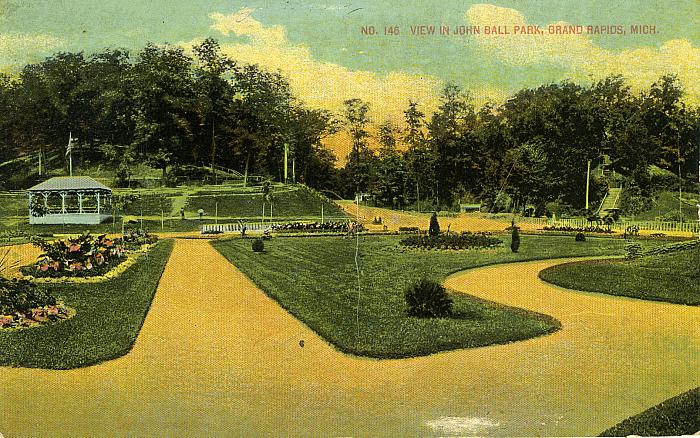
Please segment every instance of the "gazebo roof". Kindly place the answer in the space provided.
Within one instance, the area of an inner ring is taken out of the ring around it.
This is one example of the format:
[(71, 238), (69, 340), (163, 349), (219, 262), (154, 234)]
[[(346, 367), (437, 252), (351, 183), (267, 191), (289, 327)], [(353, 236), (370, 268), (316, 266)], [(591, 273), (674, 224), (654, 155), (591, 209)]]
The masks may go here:
[(33, 192), (57, 191), (74, 190), (98, 190), (111, 191), (111, 189), (90, 177), (84, 176), (76, 176), (72, 177), (53, 177), (28, 189), (28, 191)]

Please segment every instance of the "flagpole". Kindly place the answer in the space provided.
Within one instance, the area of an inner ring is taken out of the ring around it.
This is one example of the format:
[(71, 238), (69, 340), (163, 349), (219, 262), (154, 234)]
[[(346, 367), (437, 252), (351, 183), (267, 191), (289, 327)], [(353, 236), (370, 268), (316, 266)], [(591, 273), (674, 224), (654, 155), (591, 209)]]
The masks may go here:
[(69, 141), (67, 149), (67, 154), (69, 158), (69, 174), (71, 178), (72, 176), (72, 131), (69, 131)]

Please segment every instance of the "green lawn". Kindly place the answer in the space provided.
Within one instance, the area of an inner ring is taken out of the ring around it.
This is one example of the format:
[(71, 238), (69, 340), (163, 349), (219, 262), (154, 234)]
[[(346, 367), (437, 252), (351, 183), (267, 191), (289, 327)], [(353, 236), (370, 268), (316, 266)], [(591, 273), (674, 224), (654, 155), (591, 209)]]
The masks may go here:
[(625, 296), (649, 300), (691, 305), (700, 305), (700, 250), (693, 249), (666, 254), (646, 256), (631, 260), (586, 261), (555, 266), (542, 271), (539, 278), (554, 284), (571, 289)]
[(160, 241), (152, 251), (143, 256), (119, 278), (96, 284), (54, 285), (48, 286), (54, 295), (76, 310), (77, 314), (71, 319), (50, 325), (23, 330), (0, 332), (0, 365), (58, 369), (68, 369), (91, 365), (122, 356), (130, 351), (136, 339), (152, 301), (157, 285), (173, 246), (172, 240)]
[(520, 252), (514, 255), (509, 248), (509, 237), (504, 237), (505, 246), (493, 250), (441, 251), (400, 250), (398, 237), (365, 236), (360, 239), (361, 286), (359, 338), (356, 334), (357, 279), (354, 261), (356, 240), (337, 237), (294, 238), (279, 237), (266, 242), (264, 254), (253, 253), (250, 240), (216, 241), (213, 245), (283, 307), (343, 352), (378, 358), (397, 358), (425, 355), (446, 350), (511, 342), (545, 334), (558, 329), (559, 323), (549, 317), (492, 303), (459, 293), (453, 294), (456, 316), (444, 319), (420, 319), (406, 316), (403, 293), (409, 284), (424, 275), (440, 280), (457, 271), (489, 264), (561, 257), (622, 254), (624, 244), (623, 240), (590, 238), (587, 242), (576, 242), (570, 237), (522, 236)]
[(691, 435), (700, 431), (700, 388), (696, 388), (666, 401), (626, 420), (603, 432), (600, 436), (627, 436), (631, 435), (650, 436), (670, 436)]

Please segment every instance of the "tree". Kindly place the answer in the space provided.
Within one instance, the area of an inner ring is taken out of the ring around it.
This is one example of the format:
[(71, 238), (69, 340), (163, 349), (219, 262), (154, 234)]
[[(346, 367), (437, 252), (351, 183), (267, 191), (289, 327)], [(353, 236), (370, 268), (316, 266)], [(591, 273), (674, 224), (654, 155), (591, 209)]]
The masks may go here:
[(404, 198), (408, 198), (409, 192), (414, 197), (419, 211), (421, 210), (421, 198), (425, 199), (432, 196), (434, 192), (431, 178), (435, 171), (435, 156), (428, 146), (424, 131), (425, 126), (424, 113), (418, 109), (417, 102), (413, 101), (409, 101), (408, 107), (404, 112), (406, 126), (405, 133), (403, 140), (407, 147), (406, 153), (404, 154), (408, 175), (407, 175)]
[(204, 129), (199, 132), (199, 138), (209, 140), (205, 142), (200, 140), (195, 157), (195, 162), (199, 156), (204, 154), (198, 151), (208, 149), (212, 167), (217, 161), (217, 151), (216, 146), (217, 128), (220, 132), (222, 127), (232, 123), (231, 97), (234, 93), (230, 75), (236, 70), (236, 63), (221, 54), (219, 43), (212, 38), (208, 38), (193, 48), (198, 64), (194, 72), (197, 90), (199, 90), (202, 122), (201, 124)]
[(346, 170), (349, 181), (354, 187), (356, 192), (368, 192), (373, 179), (373, 172), (375, 168), (375, 157), (368, 145), (369, 134), (367, 130), (367, 126), (370, 121), (368, 116), (369, 104), (357, 98), (344, 101), (344, 113), (345, 125), (351, 139), (352, 148), (347, 158)]
[(192, 59), (180, 48), (148, 44), (140, 53), (134, 68), (135, 118), (136, 122), (133, 143), (138, 153), (163, 171), (164, 183), (168, 165), (192, 162), (195, 148), (195, 133), (199, 118), (196, 107), (195, 83), (191, 73)]
[(379, 154), (377, 177), (375, 192), (376, 197), (382, 205), (395, 208), (404, 203), (403, 192), (405, 181), (405, 172), (401, 155), (396, 149), (397, 141), (397, 128), (389, 121), (384, 121), (379, 128), (379, 141), (381, 146)]
[(433, 153), (436, 157), (434, 178), (436, 195), (439, 205), (450, 205), (453, 200), (455, 186), (460, 182), (469, 191), (476, 187), (476, 177), (480, 170), (479, 164), (481, 160), (477, 148), (477, 143), (471, 134), (476, 121), (473, 107), (469, 102), (469, 96), (457, 85), (449, 83), (443, 88), (440, 99), (441, 104), (433, 115), (428, 126), (430, 143)]

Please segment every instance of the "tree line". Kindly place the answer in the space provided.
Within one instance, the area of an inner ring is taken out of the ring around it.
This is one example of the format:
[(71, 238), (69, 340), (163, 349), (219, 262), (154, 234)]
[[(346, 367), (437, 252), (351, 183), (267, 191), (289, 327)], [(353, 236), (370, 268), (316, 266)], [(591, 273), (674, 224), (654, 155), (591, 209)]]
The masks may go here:
[(283, 169), (283, 150), (286, 143), (294, 161), (297, 180), (316, 186), (325, 184), (324, 178), (334, 171), (335, 157), (321, 145), (321, 139), (336, 130), (333, 116), (327, 111), (308, 108), (293, 95), (288, 82), (280, 73), (267, 71), (256, 65), (242, 65), (223, 55), (217, 40), (207, 39), (193, 47), (191, 55), (179, 46), (149, 44), (133, 57), (127, 50), (111, 49), (87, 56), (82, 53), (59, 53), (38, 63), (25, 66), (17, 76), (0, 75), (0, 161), (28, 154), (63, 155), (70, 135), (78, 139), (82, 154), (93, 154), (92, 160), (110, 164), (126, 177), (137, 160), (162, 170), (164, 180), (184, 166), (221, 166), (281, 180)]
[[(481, 202), (493, 210), (534, 208), (537, 213), (557, 209), (583, 209), (588, 160), (595, 169), (604, 164), (608, 172), (591, 180), (591, 201), (600, 200), (610, 178), (622, 178), (630, 204), (642, 206), (658, 187), (658, 170), (669, 184), (682, 184), (696, 173), (698, 110), (684, 104), (684, 90), (674, 75), (663, 76), (642, 92), (634, 92), (621, 76), (610, 76), (586, 86), (567, 81), (520, 90), (502, 104), (487, 103), (477, 110), (467, 90), (449, 82), (440, 92), (438, 107), (428, 116), (418, 102), (408, 101), (401, 120), (370, 120), (370, 104), (359, 99), (345, 100), (342, 115), (307, 107), (293, 93), (284, 75), (253, 65), (243, 65), (222, 54), (218, 41), (208, 38), (188, 51), (178, 46), (148, 44), (134, 56), (122, 49), (110, 49), (87, 56), (82, 53), (59, 53), (23, 68), (16, 76), (0, 75), (0, 162), (28, 154), (63, 156), (70, 132), (97, 162), (109, 164), (125, 180), (137, 161), (161, 170), (164, 183), (185, 166), (221, 166), (282, 181), (284, 149), (287, 144), (296, 181), (353, 198), (356, 192), (369, 193), (376, 204), (394, 208), (449, 209), (461, 202)], [(343, 128), (349, 135), (352, 147), (343, 167), (336, 167), (336, 156), (323, 145), (323, 139)], [(369, 147), (374, 134), (379, 150)]]
[(665, 75), (642, 92), (634, 93), (621, 76), (611, 76), (586, 86), (567, 81), (521, 90), (501, 105), (487, 104), (476, 110), (467, 91), (448, 83), (442, 90), (438, 107), (428, 118), (416, 102), (409, 102), (402, 121), (381, 121), (377, 140), (382, 145), (378, 153), (368, 147), (369, 104), (356, 99), (346, 100), (344, 120), (352, 140), (352, 150), (342, 171), (346, 197), (355, 191), (371, 194), (378, 204), (398, 208), (436, 209), (455, 206), (458, 202), (479, 201), (493, 211), (530, 209), (538, 215), (550, 211), (580, 211), (584, 209), (589, 159), (593, 169), (600, 169), (591, 179), (591, 205), (601, 199), (611, 182), (625, 186), (626, 201), (630, 208), (644, 209), (656, 190), (683, 187), (688, 190), (697, 178), (698, 133), (699, 111), (684, 104), (684, 90), (674, 75)]

